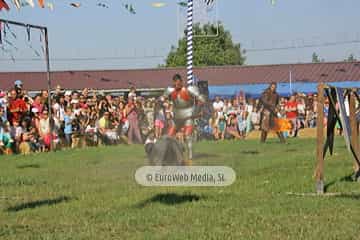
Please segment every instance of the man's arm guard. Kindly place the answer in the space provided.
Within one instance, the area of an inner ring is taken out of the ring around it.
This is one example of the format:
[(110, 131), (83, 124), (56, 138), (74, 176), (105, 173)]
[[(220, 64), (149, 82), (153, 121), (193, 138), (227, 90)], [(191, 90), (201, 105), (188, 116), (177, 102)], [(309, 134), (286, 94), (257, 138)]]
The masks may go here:
[(200, 93), (199, 88), (196, 86), (188, 86), (188, 89), (189, 93), (201, 102), (204, 103), (206, 102), (205, 96), (201, 94)]
[(175, 89), (173, 87), (167, 87), (163, 93), (162, 96), (167, 98), (167, 96), (168, 98), (171, 94)]

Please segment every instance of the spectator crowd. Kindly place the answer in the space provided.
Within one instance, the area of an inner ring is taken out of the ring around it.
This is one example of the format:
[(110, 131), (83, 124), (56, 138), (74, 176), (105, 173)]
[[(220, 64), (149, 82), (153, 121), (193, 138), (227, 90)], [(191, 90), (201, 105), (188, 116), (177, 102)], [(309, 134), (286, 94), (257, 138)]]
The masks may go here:
[[(173, 106), (171, 101), (164, 97), (148, 98), (137, 96), (135, 88), (131, 88), (128, 96), (114, 96), (95, 90), (86, 88), (81, 91), (62, 90), (59, 85), (51, 95), (45, 89), (36, 95), (31, 97), (24, 88), (21, 81), (15, 81), (14, 88), (8, 92), (0, 91), (0, 153), (3, 154), (41, 152), (48, 151), (49, 149), (74, 148), (89, 146), (120, 144), (142, 144), (151, 133), (156, 139), (167, 133), (167, 129), (173, 125)], [(259, 127), (260, 116), (257, 99), (246, 98), (241, 95), (228, 99), (222, 99), (218, 97), (202, 106), (196, 125), (195, 136), (199, 138), (218, 140), (229, 139), (245, 139), (251, 132)], [(316, 122), (316, 95), (295, 94), (289, 98), (281, 98), (279, 106), (279, 117), (286, 119), (291, 123), (291, 129), (283, 134), (287, 136), (296, 137), (299, 129), (308, 127), (313, 128)], [(52, 102), (49, 107), (49, 98)]]
[[(209, 121), (209, 127), (214, 139), (224, 139), (228, 138), (243, 139), (249, 135), (251, 131), (259, 129), (261, 114), (259, 107), (259, 99), (251, 98), (247, 98), (243, 95), (241, 95), (230, 99), (220, 99), (220, 97), (216, 97), (212, 105), (212, 115)], [(277, 110), (277, 118), (284, 120), (288, 123), (286, 129), (287, 130), (282, 132), (285, 137), (296, 137), (300, 129), (305, 128), (316, 128), (316, 120), (317, 94), (310, 94), (306, 95), (301, 93), (296, 93), (288, 97), (281, 97)], [(325, 110), (328, 106), (328, 102), (325, 103)]]

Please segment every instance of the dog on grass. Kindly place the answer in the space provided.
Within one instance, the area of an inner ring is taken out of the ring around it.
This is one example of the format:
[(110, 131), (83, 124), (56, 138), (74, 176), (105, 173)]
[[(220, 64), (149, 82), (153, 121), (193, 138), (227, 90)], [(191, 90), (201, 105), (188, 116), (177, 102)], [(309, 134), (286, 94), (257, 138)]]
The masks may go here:
[(184, 163), (184, 152), (185, 152), (184, 148), (176, 139), (169, 137), (165, 136), (155, 141), (154, 137), (149, 136), (145, 143), (145, 151), (147, 155), (150, 165), (155, 166), (182, 166)]

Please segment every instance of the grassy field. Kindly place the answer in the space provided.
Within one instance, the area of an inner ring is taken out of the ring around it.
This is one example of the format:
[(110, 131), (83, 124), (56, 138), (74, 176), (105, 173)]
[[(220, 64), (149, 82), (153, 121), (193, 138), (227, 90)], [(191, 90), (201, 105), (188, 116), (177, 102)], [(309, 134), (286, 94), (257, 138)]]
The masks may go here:
[(201, 142), (196, 144), (195, 165), (223, 165), (232, 167), (236, 171), (237, 179), (233, 185), (223, 188), (185, 188), (148, 188), (137, 185), (134, 179), (135, 170), (146, 163), (143, 146), (124, 146), (92, 148), (26, 156), (0, 157), (0, 239), (150, 239), (360, 239), (360, 184), (348, 181), (352, 170), (352, 160), (347, 152), (343, 140), (338, 138), (335, 145), (335, 155), (327, 158), (325, 174), (328, 192), (343, 192), (343, 195), (329, 197), (306, 196), (292, 195), (287, 193), (314, 193), (315, 187), (312, 177), (315, 161), (315, 139), (291, 139), (287, 145), (281, 145), (274, 139), (262, 145), (257, 140), (214, 142)]

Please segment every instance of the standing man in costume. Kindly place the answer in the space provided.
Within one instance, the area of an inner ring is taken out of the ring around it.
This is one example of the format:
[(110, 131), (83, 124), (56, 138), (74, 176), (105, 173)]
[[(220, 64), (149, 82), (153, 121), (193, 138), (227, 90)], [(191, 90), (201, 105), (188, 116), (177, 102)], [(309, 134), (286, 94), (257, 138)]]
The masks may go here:
[(191, 86), (185, 86), (184, 82), (179, 74), (175, 74), (173, 78), (173, 87), (166, 88), (164, 95), (168, 97), (173, 102), (174, 110), (174, 126), (170, 127), (168, 131), (168, 136), (175, 136), (178, 130), (183, 131), (185, 136), (184, 138), (185, 142), (185, 146), (188, 154), (187, 159), (188, 160), (187, 164), (190, 165), (192, 164), (192, 159), (193, 155), (192, 148), (192, 136), (194, 125), (195, 112), (196, 108), (195, 100), (199, 100), (201, 103), (205, 103), (205, 96), (201, 95), (199, 90), (197, 86), (189, 85)]
[[(258, 109), (261, 109), (260, 127), (261, 131), (261, 141), (263, 144), (266, 140), (269, 131), (275, 128), (275, 119), (277, 116), (280, 97), (277, 93), (276, 90), (276, 83), (271, 83), (269, 87), (262, 93), (259, 103)], [(284, 137), (281, 132), (277, 131), (276, 133), (279, 138), (281, 143), (285, 143), (285, 141)]]

